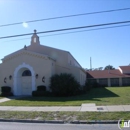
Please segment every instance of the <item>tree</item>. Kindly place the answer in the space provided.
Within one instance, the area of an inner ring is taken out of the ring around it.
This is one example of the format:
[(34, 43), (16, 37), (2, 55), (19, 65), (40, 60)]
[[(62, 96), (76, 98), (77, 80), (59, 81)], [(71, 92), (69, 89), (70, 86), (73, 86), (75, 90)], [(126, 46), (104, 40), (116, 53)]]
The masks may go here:
[(112, 65), (108, 65), (103, 69), (106, 70), (114, 70), (115, 69)]

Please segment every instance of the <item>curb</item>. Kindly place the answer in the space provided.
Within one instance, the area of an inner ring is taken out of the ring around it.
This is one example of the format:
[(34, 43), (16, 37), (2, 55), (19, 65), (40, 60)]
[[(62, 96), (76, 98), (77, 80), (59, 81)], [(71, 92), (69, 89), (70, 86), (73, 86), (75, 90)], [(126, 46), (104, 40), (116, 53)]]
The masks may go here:
[(82, 120), (84, 121), (80, 120), (82, 121), (73, 121), (69, 123), (74, 124), (117, 124), (119, 122), (116, 120), (98, 120), (100, 121), (96, 120), (90, 121), (86, 121)]
[(15, 119), (0, 119), (0, 122), (11, 122), (26, 123), (43, 123), (58, 124), (68, 124), (66, 123), (71, 124), (118, 124), (118, 121), (116, 120), (103, 120), (95, 121), (97, 120), (89, 121), (83, 121), (85, 120), (78, 121), (78, 120), (67, 122), (68, 121), (58, 120), (29, 120)]
[(26, 123), (49, 123), (60, 124), (64, 124), (64, 121), (60, 120), (55, 120), (57, 121), (53, 120), (29, 120), (15, 119), (0, 119), (0, 122), (13, 122)]

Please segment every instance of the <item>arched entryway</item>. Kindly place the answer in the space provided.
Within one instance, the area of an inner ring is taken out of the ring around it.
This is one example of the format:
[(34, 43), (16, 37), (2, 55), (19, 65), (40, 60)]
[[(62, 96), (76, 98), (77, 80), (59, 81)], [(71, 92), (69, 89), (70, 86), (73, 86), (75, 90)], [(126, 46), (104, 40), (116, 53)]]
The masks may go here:
[(14, 87), (13, 89), (14, 95), (30, 95), (33, 93), (31, 92), (35, 90), (35, 80), (34, 71), (32, 67), (30, 65), (23, 63), (24, 64), (20, 65), (15, 69), (14, 74)]
[(21, 77), (21, 95), (31, 95), (32, 91), (31, 79), (32, 81), (31, 76), (32, 76), (31, 71), (25, 68), (24, 72), (23, 70), (21, 71), (23, 71)]

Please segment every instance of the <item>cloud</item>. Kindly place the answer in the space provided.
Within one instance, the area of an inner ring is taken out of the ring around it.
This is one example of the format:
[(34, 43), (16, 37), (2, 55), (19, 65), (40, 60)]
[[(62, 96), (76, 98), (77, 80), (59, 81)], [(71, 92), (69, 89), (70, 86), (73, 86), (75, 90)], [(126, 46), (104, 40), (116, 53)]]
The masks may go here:
[(23, 22), (22, 25), (24, 28), (28, 28), (29, 27), (28, 24), (29, 23)]

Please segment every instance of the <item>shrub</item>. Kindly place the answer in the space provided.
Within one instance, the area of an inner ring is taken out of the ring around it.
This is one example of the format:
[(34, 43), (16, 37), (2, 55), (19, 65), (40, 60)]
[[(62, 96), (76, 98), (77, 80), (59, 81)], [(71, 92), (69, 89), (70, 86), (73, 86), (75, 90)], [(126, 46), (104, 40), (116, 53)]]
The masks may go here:
[(46, 86), (42, 85), (38, 86), (37, 87), (37, 91), (46, 91)]
[(8, 97), (9, 96), (13, 96), (13, 93), (11, 92), (3, 92), (2, 91), (1, 96)]
[(102, 85), (101, 83), (100, 87), (108, 87), (107, 83), (106, 85), (104, 84)]
[(87, 81), (89, 82), (86, 81), (84, 86), (83, 87), (84, 92), (86, 93), (86, 92), (91, 90), (93, 86), (91, 83), (92, 82)]
[(96, 82), (93, 82), (95, 83), (92, 83), (93, 88), (96, 88), (101, 86)]
[(7, 86), (2, 86), (1, 88), (1, 92), (3, 93), (6, 92), (4, 93), (8, 92), (7, 93), (11, 92), (11, 87)]
[(51, 96), (52, 96), (51, 92), (47, 91), (33, 91), (32, 94), (33, 97), (37, 97), (48, 96), (46, 97)]
[(57, 74), (51, 77), (50, 80), (50, 88), (52, 92), (55, 96), (68, 96), (77, 95), (79, 91), (80, 86), (79, 84), (71, 74), (67, 74), (65, 73), (63, 74), (57, 75)]
[(85, 82), (85, 84), (83, 88), (85, 92), (86, 90), (86, 92), (92, 89), (93, 88), (101, 87), (103, 86), (99, 85), (100, 84), (96, 82), (98, 81), (88, 80)]

